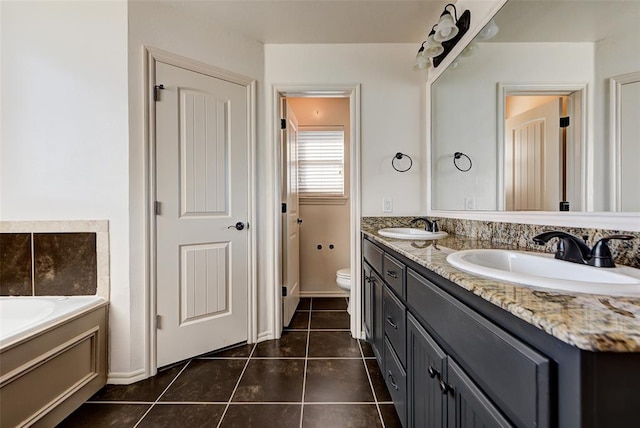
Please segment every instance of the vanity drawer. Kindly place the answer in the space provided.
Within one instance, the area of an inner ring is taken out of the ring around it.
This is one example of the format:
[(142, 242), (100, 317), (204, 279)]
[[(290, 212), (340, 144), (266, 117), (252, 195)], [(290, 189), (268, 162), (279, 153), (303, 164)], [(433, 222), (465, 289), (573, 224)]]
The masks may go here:
[(407, 376), (405, 371), (400, 364), (390, 343), (385, 340), (384, 359), (385, 363), (384, 374), (385, 381), (391, 396), (399, 418), (403, 426), (406, 426), (407, 392), (406, 386), (407, 384)]
[(404, 285), (406, 268), (404, 264), (387, 254), (385, 254), (383, 267), (384, 269), (383, 278), (399, 296), (404, 297)]
[(394, 296), (392, 292), (386, 287), (384, 287), (384, 329), (386, 336), (393, 347), (403, 367), (406, 367), (406, 310), (404, 304)]
[(382, 267), (383, 254), (384, 254), (383, 250), (376, 245), (369, 241), (365, 239), (363, 241), (363, 254), (366, 261), (376, 270), (378, 274), (382, 275), (383, 270)]
[(440, 338), (442, 343), (448, 344), (446, 349), (483, 390), (517, 426), (528, 427), (549, 426), (548, 418), (550, 402), (550, 363), (548, 358), (499, 328), (463, 304), (417, 273), (409, 269), (407, 273), (407, 301), (414, 310)]

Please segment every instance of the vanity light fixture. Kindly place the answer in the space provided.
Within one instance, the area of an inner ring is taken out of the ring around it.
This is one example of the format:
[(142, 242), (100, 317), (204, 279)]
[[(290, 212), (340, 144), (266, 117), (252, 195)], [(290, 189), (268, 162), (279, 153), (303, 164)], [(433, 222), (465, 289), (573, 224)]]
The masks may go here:
[[(436, 41), (441, 42), (447, 41), (452, 39), (458, 34), (459, 30), (456, 25), (457, 17), (457, 10), (453, 4), (450, 3), (445, 6), (444, 10), (436, 27), (434, 38)], [(456, 16), (455, 22), (451, 14), (447, 9), (449, 6), (453, 7), (454, 13)]]
[(424, 45), (426, 41), (422, 43), (422, 44), (418, 51), (417, 56), (416, 54), (415, 64), (414, 68), (419, 69), (427, 69), (431, 67), (430, 59), (426, 56), (425, 51)]
[(442, 44), (434, 39), (436, 25), (434, 25), (431, 30), (427, 38), (427, 40), (423, 41), (417, 53), (414, 68), (417, 69), (429, 69), (432, 65), (431, 58), (441, 55), (444, 51)]
[(435, 29), (436, 25), (433, 26), (427, 38), (425, 49), (425, 55), (430, 58), (440, 55), (444, 52), (444, 48), (442, 44), (434, 39), (435, 33)]
[[(436, 26), (434, 36), (434, 41), (438, 41), (438, 38), (444, 37), (441, 43), (444, 51), (432, 58), (433, 66), (437, 67), (465, 34), (469, 29), (471, 21), (471, 14), (469, 10), (465, 10), (458, 19), (457, 16), (457, 10), (453, 4), (447, 4), (439, 22)], [(452, 30), (449, 24), (454, 21), (450, 13), (447, 9), (449, 7), (453, 7), (455, 18), (455, 26), (456, 30)], [(441, 22), (443, 26), (440, 27)]]

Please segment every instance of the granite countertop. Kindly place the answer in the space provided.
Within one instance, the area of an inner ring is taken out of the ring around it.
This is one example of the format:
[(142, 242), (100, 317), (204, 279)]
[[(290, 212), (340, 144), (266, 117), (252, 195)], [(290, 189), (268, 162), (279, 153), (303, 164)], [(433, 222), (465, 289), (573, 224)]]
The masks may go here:
[(436, 245), (428, 245), (425, 249), (410, 241), (381, 237), (373, 228), (363, 225), (362, 230), (370, 239), (390, 248), (489, 302), (503, 309), (568, 344), (587, 351), (632, 352), (640, 352), (640, 298), (610, 296), (535, 289), (507, 282), (485, 278), (463, 272), (449, 265), (446, 259), (448, 254), (457, 250), (485, 248), (517, 249), (510, 245), (452, 235), (437, 241)]

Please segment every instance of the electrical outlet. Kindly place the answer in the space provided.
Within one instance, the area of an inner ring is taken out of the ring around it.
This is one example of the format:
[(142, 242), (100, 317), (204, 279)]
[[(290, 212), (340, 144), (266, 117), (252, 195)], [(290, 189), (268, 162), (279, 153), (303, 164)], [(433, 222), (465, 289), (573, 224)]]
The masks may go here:
[(393, 210), (392, 198), (383, 198), (383, 212), (386, 213), (391, 213)]
[(474, 210), (475, 208), (475, 198), (471, 197), (465, 197), (465, 210)]

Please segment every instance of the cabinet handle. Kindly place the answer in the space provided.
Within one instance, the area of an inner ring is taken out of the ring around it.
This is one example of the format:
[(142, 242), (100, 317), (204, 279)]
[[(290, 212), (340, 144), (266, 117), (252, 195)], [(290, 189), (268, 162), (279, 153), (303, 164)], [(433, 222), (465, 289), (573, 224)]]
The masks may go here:
[(387, 276), (388, 276), (392, 278), (397, 279), (398, 277), (397, 273), (394, 271), (388, 271), (386, 272)]
[(450, 392), (453, 392), (453, 388), (445, 382), (442, 380), (440, 380), (439, 385), (442, 394), (446, 394)]
[(433, 379), (437, 377), (439, 378), (440, 376), (439, 372), (431, 366), (428, 369), (428, 373), (429, 377)]
[(399, 389), (397, 384), (396, 384), (391, 371), (388, 371), (388, 377), (391, 384), (394, 389), (397, 390)]
[(398, 327), (396, 323), (394, 323), (394, 321), (392, 317), (388, 316), (386, 318), (388, 324), (392, 326), (395, 330)]
[(372, 278), (368, 276), (365, 275), (365, 280), (367, 283), (371, 283), (372, 282)]

